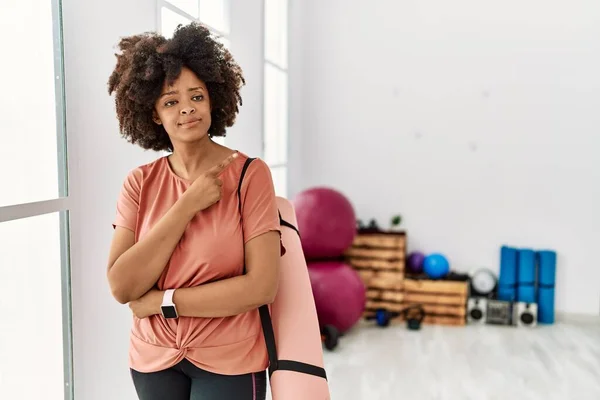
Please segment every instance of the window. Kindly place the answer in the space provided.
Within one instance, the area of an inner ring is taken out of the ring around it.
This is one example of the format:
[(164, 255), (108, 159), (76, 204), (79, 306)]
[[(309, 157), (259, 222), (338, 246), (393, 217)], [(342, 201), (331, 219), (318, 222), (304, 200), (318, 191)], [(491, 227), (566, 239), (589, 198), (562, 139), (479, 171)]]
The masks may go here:
[(264, 0), (264, 52), (265, 56), (264, 65), (264, 117), (263, 146), (264, 158), (272, 172), (276, 194), (282, 197), (287, 197), (287, 185), (288, 173), (287, 169), (288, 153), (288, 67), (288, 0)]
[[(200, 22), (205, 25), (218, 36), (228, 37), (230, 32), (230, 19), (229, 4), (230, 0), (158, 0), (160, 14), (160, 33), (166, 37), (170, 37), (178, 24), (187, 24), (193, 21)], [(164, 13), (168, 13), (167, 20), (163, 20)]]
[[(18, 60), (18, 63), (4, 62), (0, 64), (1, 76), (12, 77), (3, 81), (5, 95), (0, 102), (0, 137), (9, 150), (0, 159), (0, 268), (0, 308), (3, 313), (3, 322), (0, 331), (0, 399), (20, 398), (73, 399), (69, 245), (68, 220), (72, 202), (68, 190), (62, 38), (61, 5), (60, 0), (48, 1), (21, 0), (14, 2), (0, 14), (0, 36), (5, 37), (19, 37), (19, 41), (5, 41), (3, 51)], [(37, 369), (44, 372), (36, 376), (34, 385), (23, 372), (30, 367), (31, 360), (35, 360)], [(13, 344), (34, 342), (35, 346)]]
[[(2, 294), (1, 306), (3, 323), (0, 332), (0, 398), (55, 399), (63, 399), (66, 381), (63, 366), (68, 353), (64, 351), (63, 338), (62, 266), (63, 260), (61, 253), (61, 220), (65, 215), (61, 212), (54, 212), (0, 223), (0, 237), (2, 244), (0, 255), (0, 290)], [(36, 374), (36, 385), (31, 385), (31, 376), (23, 372), (31, 368), (31, 360), (35, 360), (35, 368), (44, 373)]]
[[(217, 36), (217, 40), (223, 44), (226, 48), (230, 49), (230, 41), (229, 37), (230, 29), (230, 0), (158, 0), (159, 18), (159, 29), (161, 34), (165, 37), (170, 38), (179, 24), (186, 25), (194, 21), (199, 22), (206, 26)], [(213, 137), (214, 141), (223, 145), (225, 144), (225, 137)]]

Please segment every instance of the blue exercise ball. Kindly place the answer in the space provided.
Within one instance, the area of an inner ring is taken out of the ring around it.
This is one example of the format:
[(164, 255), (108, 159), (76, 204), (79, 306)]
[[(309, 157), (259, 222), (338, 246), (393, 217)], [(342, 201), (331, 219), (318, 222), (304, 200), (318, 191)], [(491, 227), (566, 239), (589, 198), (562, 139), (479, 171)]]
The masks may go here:
[(450, 268), (448, 260), (443, 255), (438, 253), (434, 253), (429, 255), (425, 257), (423, 264), (423, 270), (430, 278), (434, 279), (438, 279), (446, 276), (449, 272)]

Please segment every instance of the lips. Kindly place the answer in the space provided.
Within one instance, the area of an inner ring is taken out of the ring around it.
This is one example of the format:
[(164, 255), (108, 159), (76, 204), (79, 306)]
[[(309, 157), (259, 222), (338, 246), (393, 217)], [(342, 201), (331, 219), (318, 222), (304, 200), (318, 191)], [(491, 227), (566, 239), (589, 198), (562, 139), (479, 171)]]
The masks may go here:
[(200, 121), (199, 119), (193, 119), (189, 120), (182, 122), (179, 123), (180, 126), (188, 126)]

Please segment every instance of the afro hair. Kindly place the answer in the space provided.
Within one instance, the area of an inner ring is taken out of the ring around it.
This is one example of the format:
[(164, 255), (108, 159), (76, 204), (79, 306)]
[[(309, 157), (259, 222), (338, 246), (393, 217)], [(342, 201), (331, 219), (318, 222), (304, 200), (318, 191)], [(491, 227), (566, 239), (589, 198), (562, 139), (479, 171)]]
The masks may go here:
[(158, 151), (173, 151), (172, 143), (163, 126), (153, 122), (153, 114), (155, 102), (159, 98), (164, 83), (172, 84), (180, 74), (183, 67), (187, 67), (196, 74), (198, 78), (205, 82), (211, 101), (211, 125), (208, 132), (210, 137), (225, 136), (227, 128), (233, 125), (242, 102), (240, 90), (245, 83), (241, 69), (227, 49), (212, 34), (205, 26), (195, 22), (185, 26), (178, 26), (171, 40), (152, 32), (122, 38), (119, 44), (120, 54), (116, 54), (117, 62), (108, 82), (108, 94), (115, 93), (116, 111), (121, 133), (128, 141), (143, 148)]

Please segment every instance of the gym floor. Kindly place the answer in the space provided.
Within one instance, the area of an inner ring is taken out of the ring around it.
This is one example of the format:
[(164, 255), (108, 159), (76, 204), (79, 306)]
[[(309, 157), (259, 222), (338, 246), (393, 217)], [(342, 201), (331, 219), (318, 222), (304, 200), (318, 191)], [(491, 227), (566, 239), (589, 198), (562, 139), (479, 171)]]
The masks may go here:
[(522, 400), (572, 400), (600, 400), (600, 317), (561, 318), (554, 325), (520, 328), (486, 325), (458, 327), (431, 325), (423, 325), (420, 331), (410, 331), (401, 323), (383, 329), (363, 322), (340, 339), (339, 347), (331, 352), (325, 350), (325, 360), (333, 400)]

